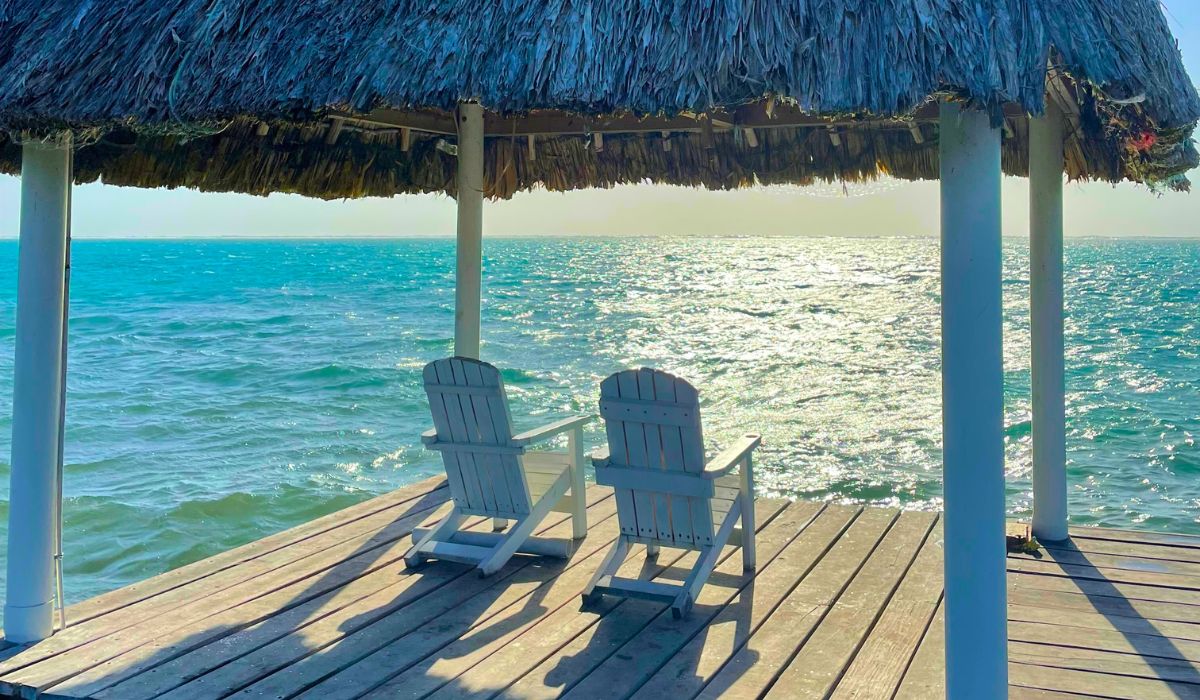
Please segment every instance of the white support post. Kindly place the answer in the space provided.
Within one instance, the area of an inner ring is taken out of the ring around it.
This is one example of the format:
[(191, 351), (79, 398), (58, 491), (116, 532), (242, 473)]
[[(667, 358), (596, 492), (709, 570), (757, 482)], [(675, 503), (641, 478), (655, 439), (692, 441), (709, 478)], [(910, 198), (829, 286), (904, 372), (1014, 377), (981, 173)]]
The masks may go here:
[(1030, 277), (1033, 488), (1033, 534), (1039, 540), (1060, 541), (1068, 538), (1068, 518), (1065, 443), (1065, 402), (1063, 306), (1063, 203), (1064, 127), (1062, 113), (1048, 100), (1045, 116), (1029, 120), (1030, 180)]
[(946, 666), (947, 698), (1000, 699), (1007, 697), (1006, 565), (1003, 412), (1001, 223), (1001, 131), (992, 127), (987, 113), (963, 110), (958, 104), (942, 103), (940, 119), (941, 187), (942, 349)]
[(476, 103), (459, 103), (457, 119), (458, 138), (457, 159), (457, 247), (455, 325), (455, 356), (478, 359), (480, 351), (481, 283), (482, 248), (484, 143), (482, 106)]
[[(458, 106), (456, 121), (458, 134), (457, 153), (457, 221), (454, 352), (456, 356), (480, 359), (481, 319), (482, 250), (484, 153), (483, 107), (477, 103), (461, 102)], [(505, 519), (495, 518), (492, 525), (495, 531), (502, 531), (508, 523)]]
[(4, 629), (8, 642), (29, 643), (45, 639), (53, 633), (53, 590), (58, 446), (63, 387), (63, 313), (65, 298), (65, 271), (71, 175), (69, 141), (52, 146), (40, 144), (24, 145), (22, 153), (21, 195), (14, 374), (7, 577)]

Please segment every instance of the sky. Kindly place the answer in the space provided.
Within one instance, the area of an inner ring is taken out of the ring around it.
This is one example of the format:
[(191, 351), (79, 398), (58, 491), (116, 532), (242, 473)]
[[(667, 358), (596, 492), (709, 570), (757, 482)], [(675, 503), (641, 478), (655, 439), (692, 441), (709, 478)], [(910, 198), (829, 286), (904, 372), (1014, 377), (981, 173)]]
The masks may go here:
[[(485, 208), (486, 235), (738, 235), (937, 235), (939, 214), (937, 182), (886, 182), (854, 189), (848, 198), (833, 188), (760, 188), (730, 192), (713, 192), (686, 188), (642, 185), (566, 193), (538, 191), (519, 194), (509, 201), (488, 203)], [(415, 195), (347, 201), (322, 202), (293, 195), (252, 196), (84, 185), (74, 191), (73, 233), (78, 238), (187, 237), (251, 237), (406, 236), (453, 235), (455, 223), (454, 201), (441, 195)], [(1069, 184), (1065, 196), (1065, 228), (1070, 236), (1165, 236), (1200, 237), (1200, 169), (1192, 174), (1197, 193), (1157, 195), (1135, 185)], [(1200, 82), (1200, 3), (1195, 0), (1164, 0), (1169, 20), (1194, 81)], [(1018, 236), (1027, 234), (1028, 188), (1024, 179), (1004, 178), (1004, 234)], [(0, 237), (16, 237), (18, 224), (19, 179), (0, 175)]]

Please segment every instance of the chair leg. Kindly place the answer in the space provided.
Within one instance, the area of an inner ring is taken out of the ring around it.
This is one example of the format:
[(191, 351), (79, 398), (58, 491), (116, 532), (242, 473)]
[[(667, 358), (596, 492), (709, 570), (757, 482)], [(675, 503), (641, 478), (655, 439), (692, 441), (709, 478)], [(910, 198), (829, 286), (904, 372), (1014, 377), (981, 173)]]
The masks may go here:
[(526, 516), (515, 522), (489, 554), (478, 564), (478, 572), (481, 577), (489, 576), (503, 567), (524, 541), (532, 534), (534, 529), (549, 513), (554, 505), (566, 492), (568, 485), (567, 477), (565, 473), (546, 494), (537, 502)]
[(732, 507), (714, 538), (712, 545), (701, 547), (699, 557), (682, 585), (681, 592), (672, 604), (672, 612), (677, 620), (688, 613), (714, 568), (722, 548), (728, 543), (735, 524), (742, 517), (740, 500), (733, 502)]
[(660, 552), (660, 546), (656, 544), (646, 545), (646, 555), (648, 559), (656, 559)]
[(756, 569), (756, 557), (755, 538), (756, 528), (755, 517), (753, 469), (751, 456), (748, 452), (741, 467), (739, 501), (740, 499), (741, 542), (743, 569), (748, 572)]
[(420, 565), (423, 560), (421, 548), (430, 542), (446, 540), (457, 530), (463, 519), (463, 517), (456, 506), (435, 526), (414, 542), (403, 558), (407, 568), (413, 568)]
[(570, 431), (568, 438), (568, 450), (570, 462), (571, 484), (570, 489), (572, 508), (572, 529), (573, 539), (579, 540), (586, 537), (588, 528), (586, 509), (586, 488), (584, 470), (584, 452), (582, 427)]
[(685, 591), (673, 602), (671, 607), (673, 619), (680, 620), (689, 614), (693, 606), (694, 601), (690, 592)]
[(629, 545), (625, 536), (619, 536), (585, 588), (582, 595), (582, 601), (585, 606), (598, 601), (601, 596), (593, 591), (601, 578), (614, 575), (624, 561), (628, 553)]
[(515, 552), (523, 541), (527, 539), (532, 532), (538, 521), (529, 515), (522, 519), (514, 522), (513, 526), (504, 534), (502, 539), (478, 565), (477, 570), (479, 577), (487, 577), (494, 573), (504, 566)]
[(707, 581), (715, 565), (722, 546), (717, 545), (701, 547), (698, 560), (682, 585), (682, 589), (679, 595), (672, 604), (672, 612), (675, 619), (680, 619), (689, 612), (696, 597)]

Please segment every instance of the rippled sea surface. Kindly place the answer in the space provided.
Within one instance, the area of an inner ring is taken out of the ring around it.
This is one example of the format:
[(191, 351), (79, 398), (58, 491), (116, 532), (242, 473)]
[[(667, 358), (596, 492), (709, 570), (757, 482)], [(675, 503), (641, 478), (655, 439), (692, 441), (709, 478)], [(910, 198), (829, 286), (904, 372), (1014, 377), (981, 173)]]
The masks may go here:
[[(424, 363), (452, 352), (454, 243), (431, 239), (364, 242), (79, 241), (74, 250), (65, 510), (66, 584), (70, 600), (79, 600), (193, 561), (440, 472), (440, 461), (420, 449), (418, 435), (429, 423), (419, 372)], [(484, 358), (502, 367), (519, 428), (571, 413), (596, 410), (598, 381), (620, 368), (651, 364), (681, 374), (700, 387), (710, 449), (749, 429), (765, 435), (757, 473), (763, 494), (928, 508), (940, 506), (939, 251), (934, 239), (659, 238), (655, 239), (496, 239), (485, 242)], [(1068, 442), (1073, 523), (1200, 533), (1200, 394), (1200, 242), (1085, 240), (1067, 244)], [(1030, 458), (1027, 246), (1018, 240), (1005, 242), (1006, 439), (1010, 513), (1028, 515)], [(0, 529), (7, 517), (16, 243), (0, 242)], [(603, 433), (594, 425), (588, 440), (599, 446)]]

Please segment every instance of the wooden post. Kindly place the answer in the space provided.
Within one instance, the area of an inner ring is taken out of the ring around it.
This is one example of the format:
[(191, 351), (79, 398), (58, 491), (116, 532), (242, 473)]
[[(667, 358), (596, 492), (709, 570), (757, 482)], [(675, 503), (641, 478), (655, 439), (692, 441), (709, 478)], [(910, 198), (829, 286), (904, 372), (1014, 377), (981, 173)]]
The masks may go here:
[(980, 700), (1007, 698), (1006, 569), (1003, 410), (1001, 224), (1001, 130), (992, 127), (987, 113), (963, 110), (958, 104), (942, 103), (940, 113), (941, 190), (942, 350), (946, 667), (947, 697)]
[(332, 145), (336, 144), (344, 125), (344, 119), (338, 118), (332, 118), (326, 131), (325, 142), (326, 145)]
[(455, 332), (454, 352), (456, 356), (478, 359), (480, 354), (482, 228), (483, 220), (483, 172), (484, 162), (483, 109), (478, 103), (459, 103), (457, 119), (458, 134), (457, 165), (457, 234)]
[(4, 630), (8, 642), (27, 643), (43, 640), (53, 633), (53, 601), (55, 522), (58, 506), (57, 462), (63, 385), (63, 314), (65, 299), (65, 272), (71, 184), (70, 137), (55, 145), (31, 144), (23, 145), (14, 374), (7, 577)]
[(1060, 541), (1068, 538), (1067, 483), (1065, 461), (1065, 379), (1063, 313), (1063, 203), (1064, 123), (1061, 111), (1048, 100), (1045, 116), (1030, 120), (1030, 276), (1033, 487), (1034, 506), (1032, 527), (1035, 538), (1050, 541)]

